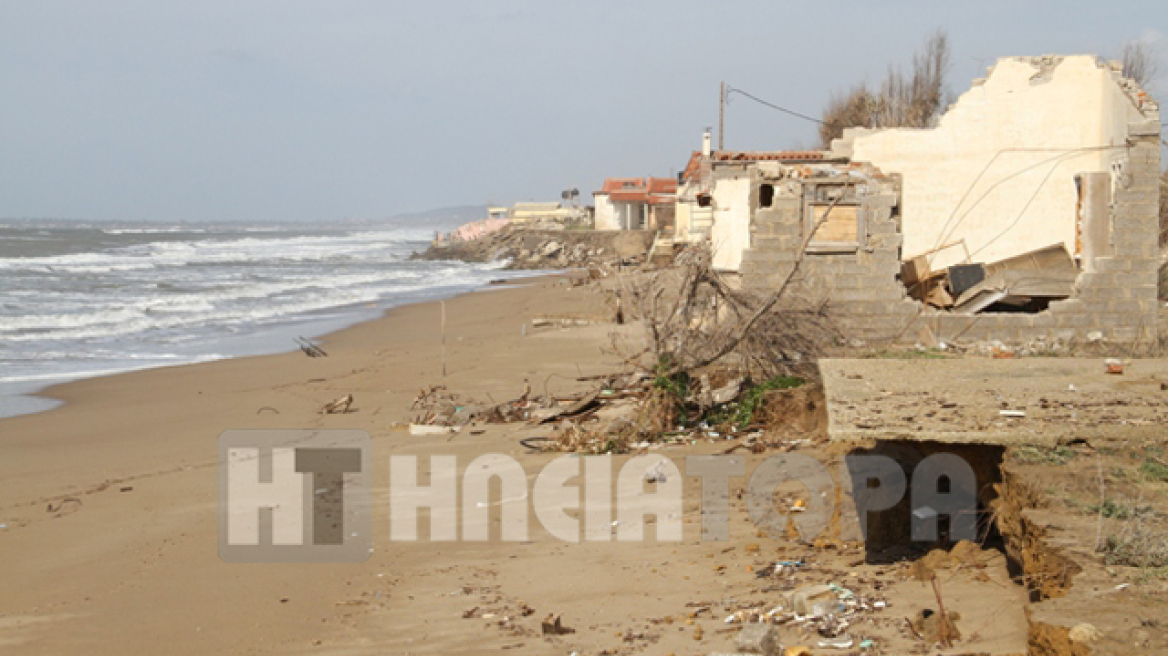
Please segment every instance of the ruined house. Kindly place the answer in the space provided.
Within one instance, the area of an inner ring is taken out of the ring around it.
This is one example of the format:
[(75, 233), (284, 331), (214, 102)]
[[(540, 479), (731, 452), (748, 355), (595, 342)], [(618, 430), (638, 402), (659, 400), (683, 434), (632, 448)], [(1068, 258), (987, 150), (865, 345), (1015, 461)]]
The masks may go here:
[(675, 243), (711, 242), (714, 253), (713, 267), (721, 271), (738, 272), (744, 251), (751, 246), (752, 189), (758, 184), (759, 163), (775, 163), (792, 164), (830, 161), (830, 154), (816, 151), (710, 151), (710, 136), (707, 130), (703, 138), (703, 150), (694, 152), (680, 176), (675, 215), (675, 228), (672, 238)]
[(1089, 56), (1004, 58), (956, 102), (932, 129), (850, 130), (820, 157), (796, 161), (779, 157), (738, 162), (712, 153), (694, 168), (707, 168), (712, 220), (708, 235), (720, 268), (740, 271), (744, 285), (765, 288), (778, 284), (802, 257), (795, 288), (801, 293), (829, 301), (847, 337), (869, 341), (914, 342), (1080, 340), (1095, 332), (1112, 341), (1152, 340), (1156, 333), (1160, 158), (1160, 117), (1157, 103), (1120, 73), (1120, 66)]

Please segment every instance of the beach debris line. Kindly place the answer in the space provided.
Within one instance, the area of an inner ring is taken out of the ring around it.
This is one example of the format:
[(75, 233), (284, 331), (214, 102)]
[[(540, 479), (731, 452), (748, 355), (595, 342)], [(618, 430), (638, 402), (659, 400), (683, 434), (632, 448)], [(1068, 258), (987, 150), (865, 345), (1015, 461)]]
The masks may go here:
[(318, 414), (345, 414), (349, 412), (354, 399), (353, 395), (349, 394), (345, 396), (325, 404), (320, 410)]
[(323, 350), (320, 346), (301, 336), (298, 336), (295, 340), (300, 349), (310, 358), (328, 357), (328, 353)]
[(731, 443), (722, 451), (727, 454), (742, 449), (758, 454), (773, 449), (788, 451), (821, 440), (825, 420), (821, 386), (793, 377), (779, 377), (756, 383), (729, 370), (713, 368), (672, 393), (681, 394), (678, 413), (662, 428), (660, 408), (652, 396), (663, 382), (639, 371), (575, 378), (576, 383), (593, 383), (591, 388), (573, 393), (553, 393), (543, 384), (543, 394), (536, 393), (526, 379), (518, 397), (504, 402), (481, 403), (437, 385), (421, 389), (411, 405), (410, 432), (415, 435), (445, 435), (479, 423), (496, 424), (522, 423), (551, 428), (551, 434), (535, 437), (525, 436), (520, 443), (529, 450), (551, 452), (615, 453), (639, 452), (664, 444), (689, 443), (697, 439)]
[(551, 441), (541, 442), (541, 450), (592, 453), (629, 453), (665, 443), (687, 443), (697, 439), (732, 441), (726, 452), (743, 449), (759, 454), (769, 448), (791, 449), (823, 436), (827, 418), (815, 360), (836, 338), (824, 306), (787, 297), (785, 285), (764, 295), (740, 291), (713, 270), (709, 247), (694, 247), (681, 252), (672, 268), (623, 278), (619, 305), (630, 320), (640, 320), (645, 326), (645, 338), (626, 348), (614, 341), (612, 346), (627, 368), (624, 372), (575, 378), (575, 383), (591, 383), (590, 389), (553, 395), (546, 379), (539, 395), (525, 379), (522, 394), (510, 401), (486, 404), (459, 397), (440, 384), (420, 391), (412, 406), (415, 425), (461, 426), (476, 420), (487, 423), (525, 422), (552, 427)]

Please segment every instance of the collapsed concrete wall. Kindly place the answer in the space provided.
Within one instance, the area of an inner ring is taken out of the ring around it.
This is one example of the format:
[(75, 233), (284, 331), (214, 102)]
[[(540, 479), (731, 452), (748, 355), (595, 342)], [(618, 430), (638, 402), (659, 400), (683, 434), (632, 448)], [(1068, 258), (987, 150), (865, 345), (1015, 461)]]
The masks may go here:
[[(1114, 70), (1097, 66), (1093, 58), (1071, 58), (1036, 70), (1034, 60), (1006, 60), (997, 67), (1015, 82), (1021, 66), (1029, 68), (1037, 86), (1080, 80), (1082, 95), (1097, 95), (1086, 121), (1063, 120), (1053, 127), (1055, 138), (1066, 138), (1071, 125), (1094, 125), (1076, 144), (1106, 138), (1111, 144), (1087, 152), (1077, 145), (1045, 162), (1045, 169), (1023, 164), (1025, 172), (1003, 179), (973, 203), (961, 224), (970, 226), (962, 238), (982, 252), (975, 261), (991, 261), (988, 252), (1008, 257), (1061, 240), (1075, 256), (1079, 270), (1071, 299), (1052, 302), (1040, 312), (961, 314), (933, 309), (907, 297), (898, 275), (906, 255), (930, 248), (952, 223), (954, 194), (964, 196), (983, 182), (954, 187), (941, 178), (959, 171), (986, 171), (994, 155), (962, 142), (978, 139), (978, 131), (957, 131), (953, 125), (982, 126), (984, 133), (995, 135), (993, 150), (1030, 148), (1035, 139), (1021, 131), (1044, 129), (995, 108), (982, 116), (975, 110), (989, 105), (961, 102), (957, 120), (947, 117), (938, 130), (890, 130), (856, 139), (856, 157), (875, 155), (878, 142), (889, 152), (897, 139), (911, 145), (912, 157), (898, 160), (899, 174), (856, 163), (846, 167), (759, 167), (751, 180), (750, 246), (743, 255), (741, 270), (746, 286), (769, 288), (781, 283), (802, 257), (793, 290), (828, 302), (845, 336), (870, 342), (951, 343), (998, 340), (1011, 345), (1036, 340), (1085, 340), (1092, 331), (1121, 344), (1156, 339), (1160, 176), (1160, 115), (1158, 106), (1129, 81), (1119, 79)], [(831, 229), (849, 239), (818, 248), (815, 237), (803, 255), (802, 245), (832, 192), (845, 184), (852, 186), (833, 212), (848, 208)], [(1039, 114), (1069, 111), (1061, 105), (1064, 89), (1055, 95), (1044, 94)], [(1021, 200), (1013, 185), (1016, 179), (1029, 179), (1029, 196)], [(1034, 170), (1042, 170), (1040, 181), (1025, 178)], [(1032, 113), (1033, 107), (1015, 106), (1014, 111)], [(1011, 241), (995, 238), (1005, 229)], [(1114, 96), (1122, 92), (1124, 107)], [(972, 214), (995, 208), (990, 214)]]
[[(1129, 123), (1143, 121), (1140, 91), (1107, 64), (1092, 56), (1003, 58), (944, 114), (934, 129), (851, 130), (837, 145), (855, 161), (870, 162), (886, 173), (903, 176), (903, 252), (905, 259), (928, 253), (934, 269), (964, 261), (990, 262), (1060, 243), (1073, 255), (1079, 255), (1083, 247), (1076, 228), (1079, 197), (1074, 176), (1089, 171), (1123, 174)], [(961, 247), (934, 251), (955, 243)]]

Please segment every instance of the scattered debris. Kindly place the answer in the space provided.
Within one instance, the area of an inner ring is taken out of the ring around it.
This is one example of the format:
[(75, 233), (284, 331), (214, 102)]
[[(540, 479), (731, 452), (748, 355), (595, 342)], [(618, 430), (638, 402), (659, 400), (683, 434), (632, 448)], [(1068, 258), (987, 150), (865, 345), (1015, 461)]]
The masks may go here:
[(71, 513), (76, 511), (83, 505), (80, 499), (73, 497), (66, 497), (55, 504), (51, 502), (46, 506), (46, 512), (59, 514), (58, 516)]
[(743, 627), (739, 632), (735, 640), (736, 648), (743, 652), (768, 656), (777, 656), (783, 649), (779, 638), (773, 626), (766, 624), (750, 624)]
[[(1080, 271), (1063, 244), (1056, 244), (995, 262), (986, 263), (970, 262), (968, 250), (962, 240), (910, 259), (902, 264), (901, 278), (913, 298), (936, 308), (953, 310), (960, 313), (973, 314), (990, 310), (1038, 312), (1046, 308), (1052, 300), (1070, 298)], [(941, 250), (961, 249), (960, 255), (967, 263), (932, 270), (930, 262)]]
[(561, 617), (550, 613), (541, 623), (543, 635), (562, 635), (576, 633), (574, 628), (564, 626), (561, 622)]
[(961, 638), (961, 634), (957, 627), (956, 621), (960, 620), (960, 613), (951, 611), (943, 615), (931, 609), (922, 609), (911, 622), (913, 632), (928, 644), (941, 644), (947, 647), (951, 646), (952, 642)]
[(667, 480), (664, 468), (665, 461), (661, 460), (657, 462), (647, 470), (644, 476), (644, 481), (648, 483), (665, 483)]
[(849, 649), (853, 646), (854, 640), (847, 634), (837, 637), (822, 639), (817, 642), (817, 646), (821, 648), (842, 649)]
[(450, 435), (458, 432), (457, 427), (431, 425), (413, 424), (409, 424), (409, 435), (415, 436)]
[(318, 414), (343, 414), (348, 413), (354, 400), (353, 396), (350, 394), (325, 404), (320, 410)]

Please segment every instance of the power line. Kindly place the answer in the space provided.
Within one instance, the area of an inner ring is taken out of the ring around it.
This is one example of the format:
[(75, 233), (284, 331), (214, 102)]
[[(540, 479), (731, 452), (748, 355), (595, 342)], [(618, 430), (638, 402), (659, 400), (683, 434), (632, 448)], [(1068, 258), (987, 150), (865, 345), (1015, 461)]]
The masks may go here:
[[(1070, 157), (1087, 153), (1127, 148), (1123, 146), (1101, 145), (1075, 148), (1007, 148), (998, 150), (969, 185), (962, 197), (955, 206), (943, 225), (934, 243), (934, 250), (940, 248), (943, 243), (951, 237), (970, 214), (993, 190), (1014, 178), (1055, 161), (1055, 169), (1064, 160)], [(1047, 153), (1047, 152), (1058, 153), (1053, 156), (1015, 171), (994, 182), (958, 217), (958, 213), (981, 180), (1000, 157), (1007, 153)], [(1019, 216), (1007, 231), (1016, 225), (1021, 216)], [(1027, 209), (1033, 200), (1027, 203)], [(984, 245), (975, 252), (984, 249)], [(955, 218), (957, 224), (952, 224)]]
[(805, 120), (821, 125), (825, 124), (823, 121), (789, 109), (782, 107), (761, 99), (747, 92), (737, 88), (727, 87), (726, 92), (727, 97), (733, 93), (737, 93), (750, 99), (758, 103), (786, 114)]

